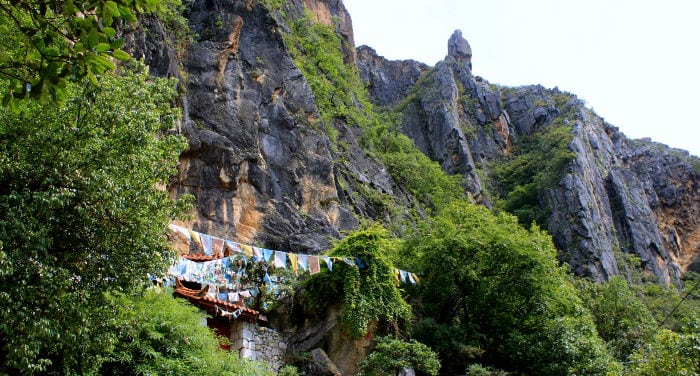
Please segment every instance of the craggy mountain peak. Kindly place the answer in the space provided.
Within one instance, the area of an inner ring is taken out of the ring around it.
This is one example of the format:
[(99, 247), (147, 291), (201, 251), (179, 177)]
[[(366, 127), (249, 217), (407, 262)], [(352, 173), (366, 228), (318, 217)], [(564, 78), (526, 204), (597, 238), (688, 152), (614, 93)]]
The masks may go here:
[(471, 71), (472, 67), (471, 62), (472, 52), (471, 48), (467, 40), (463, 38), (461, 30), (455, 30), (451, 37), (449, 38), (448, 43), (448, 56), (453, 57), (457, 61), (468, 67)]
[[(416, 84), (407, 91), (406, 77), (391, 83), (386, 78), (400, 76), (397, 71), (414, 63), (410, 61), (386, 61), (367, 47), (360, 47), (358, 66), (376, 104), (401, 103), (403, 120), (401, 131), (412, 138), (424, 153), (440, 163), (448, 173), (464, 175), (465, 189), (481, 202), (489, 206), (498, 194), (488, 189), (499, 186), (498, 178), (493, 172), (503, 160), (512, 157), (522, 140), (541, 134), (554, 125), (570, 127), (571, 139), (564, 148), (576, 155), (560, 176), (551, 176), (556, 180), (537, 195), (537, 204), (547, 213), (546, 226), (560, 251), (561, 260), (570, 264), (576, 273), (603, 281), (617, 274), (630, 274), (636, 263), (652, 278), (664, 283), (679, 283), (681, 272), (698, 268), (700, 249), (699, 235), (700, 194), (697, 168), (692, 167), (693, 157), (686, 152), (642, 140), (630, 140), (615, 127), (606, 122), (572, 94), (540, 86), (506, 87), (491, 84), (471, 74), (471, 48), (458, 30), (448, 39), (448, 56), (434, 67), (423, 67), (420, 79), (410, 80)], [(629, 262), (629, 256), (638, 257), (638, 261)]]

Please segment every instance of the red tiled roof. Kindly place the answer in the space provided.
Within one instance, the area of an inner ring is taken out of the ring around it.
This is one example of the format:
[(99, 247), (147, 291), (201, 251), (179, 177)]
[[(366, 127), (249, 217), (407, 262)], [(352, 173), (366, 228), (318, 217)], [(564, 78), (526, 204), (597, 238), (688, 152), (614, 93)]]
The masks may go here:
[(261, 316), (258, 311), (233, 303), (232, 303), (207, 296), (208, 286), (200, 290), (191, 289), (184, 287), (177, 279), (176, 284), (175, 294), (187, 299), (192, 303), (206, 309), (211, 314), (215, 316), (225, 316), (221, 310), (232, 312), (240, 309), (241, 313), (238, 318), (255, 321), (261, 318)]
[(192, 261), (199, 262), (210, 261), (214, 260), (221, 259), (226, 256), (222, 254), (207, 255), (203, 254), (183, 254), (185, 255), (181, 255), (181, 257)]

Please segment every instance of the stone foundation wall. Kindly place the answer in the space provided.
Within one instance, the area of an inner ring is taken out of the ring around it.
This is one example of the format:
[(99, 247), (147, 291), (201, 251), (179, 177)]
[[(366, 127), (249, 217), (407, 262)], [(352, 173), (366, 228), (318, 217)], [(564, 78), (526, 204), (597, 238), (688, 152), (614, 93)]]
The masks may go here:
[(284, 364), (284, 359), (287, 347), (286, 339), (284, 335), (272, 329), (258, 326), (255, 324), (237, 320), (232, 323), (231, 333), (232, 351), (238, 350), (240, 357), (253, 360), (263, 361), (269, 364), (273, 371), (277, 372)]

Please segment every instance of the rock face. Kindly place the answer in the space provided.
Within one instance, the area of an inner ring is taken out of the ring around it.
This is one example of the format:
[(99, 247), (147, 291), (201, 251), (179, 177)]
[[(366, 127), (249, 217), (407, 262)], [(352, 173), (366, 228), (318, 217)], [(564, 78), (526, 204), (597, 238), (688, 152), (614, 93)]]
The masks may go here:
[[(366, 46), (358, 49), (358, 66), (375, 103), (385, 105), (397, 102), (403, 116), (402, 132), (412, 138), (421, 151), (439, 163), (447, 173), (464, 175), (464, 187), (479, 202), (490, 205), (491, 199), (482, 177), (490, 176), (489, 166), (497, 163), (521, 138), (538, 133), (556, 121), (571, 126), (573, 138), (567, 147), (577, 155), (557, 185), (540, 193), (540, 205), (550, 214), (547, 227), (560, 251), (560, 258), (571, 265), (577, 274), (590, 276), (598, 280), (606, 280), (613, 275), (630, 272), (632, 267), (640, 267), (661, 283), (679, 283), (680, 274), (689, 268), (695, 271), (700, 263), (700, 230), (698, 223), (700, 204), (698, 173), (694, 171), (688, 153), (649, 142), (632, 141), (586, 107), (575, 96), (537, 86), (510, 88), (492, 85), (471, 73), (472, 50), (457, 30), (448, 41), (448, 56), (434, 67), (422, 69), (421, 79), (404, 78), (389, 82), (399, 68), (416, 64), (411, 61), (386, 61)], [(642, 265), (627, 265), (625, 254), (637, 255)], [(416, 82), (409, 90), (409, 82)]]
[[(455, 31), (448, 43), (449, 55), (432, 69), (421, 68), (421, 80), (403, 78), (397, 83), (386, 82), (398, 71), (417, 66), (415, 62), (388, 62), (367, 48), (359, 48), (358, 67), (369, 88), (373, 99), (376, 103), (384, 105), (399, 102), (403, 116), (402, 132), (412, 138), (420, 150), (434, 160), (438, 162), (447, 173), (464, 175), (464, 187), (477, 201), (489, 205), (488, 197), (483, 194), (483, 183), (477, 173), (484, 159), (503, 153), (509, 144), (510, 121), (506, 112), (501, 109), (501, 100), (497, 92), (490, 89), (487, 82), (471, 74), (471, 49), (459, 31)], [(407, 87), (411, 81), (417, 82), (409, 91)], [(391, 93), (390, 88), (400, 88), (399, 92)]]
[[(189, 140), (189, 146), (180, 159), (180, 175), (172, 187), (173, 194), (193, 194), (196, 201), (195, 219), (190, 225), (200, 231), (245, 242), (298, 252), (315, 252), (328, 248), (330, 239), (340, 237), (339, 231), (354, 228), (358, 222), (342, 193), (338, 193), (330, 141), (323, 132), (309, 128), (307, 122), (319, 116), (313, 96), (302, 74), (294, 65), (277, 30), (281, 25), (263, 6), (251, 1), (222, 1), (192, 2), (187, 14), (193, 30), (200, 38), (187, 49), (180, 67), (187, 77), (182, 132)], [(328, 21), (342, 9), (342, 2), (311, 1), (306, 5), (317, 10), (319, 21)], [(340, 26), (345, 31), (348, 41), (352, 43), (351, 22), (345, 11)]]
[(472, 66), (471, 59), (472, 55), (472, 51), (470, 46), (467, 40), (463, 38), (461, 30), (456, 30), (453, 34), (448, 41), (448, 57), (452, 57), (463, 66), (468, 67), (471, 73)]
[(428, 69), (427, 65), (412, 60), (402, 61), (388, 61), (377, 54), (375, 50), (367, 46), (361, 46), (357, 48), (357, 63), (361, 79), (368, 84), (368, 90), (375, 103), (381, 106), (394, 106), (407, 96), (422, 74)]

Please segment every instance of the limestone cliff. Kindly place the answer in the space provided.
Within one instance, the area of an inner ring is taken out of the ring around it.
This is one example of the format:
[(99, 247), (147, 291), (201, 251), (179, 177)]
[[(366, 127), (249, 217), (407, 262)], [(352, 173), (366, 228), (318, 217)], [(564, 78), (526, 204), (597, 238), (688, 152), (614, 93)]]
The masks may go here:
[[(415, 63), (387, 61), (367, 47), (359, 47), (358, 65), (377, 104), (397, 103), (403, 117), (402, 131), (413, 139), (423, 152), (440, 163), (446, 172), (465, 176), (465, 189), (479, 201), (489, 205), (492, 198), (486, 188), (490, 174), (489, 168), (511, 152), (511, 145), (517, 145), (520, 138), (536, 134), (557, 120), (571, 127), (573, 137), (567, 148), (577, 155), (556, 185), (539, 193), (539, 205), (550, 213), (547, 223), (548, 229), (553, 236), (562, 260), (570, 264), (577, 274), (591, 276), (601, 281), (639, 266), (662, 283), (678, 283), (682, 270), (697, 268), (700, 252), (698, 213), (700, 206), (700, 192), (698, 174), (691, 165), (691, 156), (686, 152), (650, 142), (630, 140), (571, 95), (537, 86), (510, 88), (493, 85), (471, 74), (472, 50), (458, 30), (448, 41), (446, 58), (434, 67), (422, 67), (422, 76), (410, 90), (406, 90), (406, 77), (392, 83), (388, 78), (398, 76), (397, 71)], [(639, 256), (641, 265), (627, 265), (625, 253)]]
[[(389, 197), (397, 204), (410, 206), (413, 200), (378, 161), (365, 153), (358, 143), (363, 131), (357, 126), (338, 119), (330, 125), (340, 133), (333, 142), (324, 130), (312, 125), (320, 112), (306, 79), (294, 64), (281, 34), (289, 29), (282, 15), (269, 11), (264, 2), (249, 0), (213, 0), (191, 3), (185, 12), (197, 40), (178, 52), (159, 21), (147, 18), (127, 39), (127, 46), (147, 62), (155, 75), (181, 77), (184, 116), (181, 131), (189, 140), (189, 147), (181, 156), (180, 174), (171, 186), (173, 194), (193, 193), (197, 203), (192, 228), (231, 239), (300, 252), (323, 251), (345, 230), (356, 228), (361, 218), (384, 219), (386, 215), (376, 197)], [(316, 21), (333, 26), (342, 39), (346, 64), (355, 64), (375, 104), (402, 113), (401, 129), (426, 154), (451, 174), (462, 174), (464, 188), (476, 201), (491, 207), (494, 200), (491, 169), (518, 144), (520, 139), (538, 133), (557, 120), (571, 127), (573, 138), (567, 147), (577, 155), (557, 185), (540, 193), (539, 205), (550, 213), (547, 224), (562, 257), (578, 273), (602, 280), (626, 271), (624, 254), (638, 255), (642, 267), (663, 282), (677, 282), (681, 271), (698, 266), (700, 196), (697, 176), (686, 153), (647, 141), (631, 141), (573, 96), (539, 86), (511, 88), (498, 86), (472, 74), (473, 50), (458, 30), (447, 40), (447, 57), (433, 67), (413, 61), (387, 61), (366, 45), (353, 50), (352, 20), (340, 0), (297, 0), (284, 3), (286, 15), (299, 16), (308, 9)]]
[[(354, 185), (361, 184), (391, 192), (392, 179), (382, 167), (362, 153), (352, 129), (346, 128), (340, 136), (348, 141), (347, 168), (338, 176), (339, 157), (325, 133), (308, 125), (319, 116), (313, 95), (301, 72), (296, 68), (283, 42), (281, 33), (286, 27), (281, 17), (270, 13), (264, 5), (256, 1), (215, 0), (191, 3), (185, 14), (197, 39), (180, 54), (184, 57), (178, 62), (158, 21), (142, 20), (142, 28), (128, 38), (132, 51), (145, 58), (155, 74), (180, 76), (184, 92), (182, 133), (189, 139), (189, 146), (180, 158), (180, 174), (170, 187), (173, 194), (191, 193), (196, 199), (194, 218), (188, 225), (199, 231), (266, 247), (299, 252), (316, 252), (329, 248), (331, 239), (340, 237), (340, 231), (356, 228), (359, 218), (376, 214), (366, 200), (353, 192)], [(351, 20), (340, 0), (291, 2), (287, 11), (301, 14), (306, 6), (313, 11), (318, 22), (329, 23), (338, 18), (337, 30), (350, 47), (353, 43)], [(349, 64), (354, 64), (354, 48), (347, 48), (346, 58)]]

